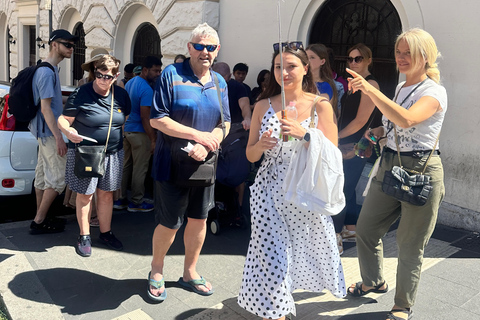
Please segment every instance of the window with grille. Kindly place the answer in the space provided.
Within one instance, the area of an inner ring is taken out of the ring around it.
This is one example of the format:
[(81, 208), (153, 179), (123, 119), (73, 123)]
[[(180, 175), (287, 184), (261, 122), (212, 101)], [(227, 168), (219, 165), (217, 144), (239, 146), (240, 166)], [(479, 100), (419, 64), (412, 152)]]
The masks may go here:
[(157, 30), (153, 25), (149, 23), (145, 23), (138, 28), (136, 35), (134, 44), (133, 59), (132, 63), (137, 66), (142, 64), (146, 56), (156, 56), (160, 59), (162, 57), (161, 52), (160, 42), (160, 37)]
[(394, 45), (396, 38), (401, 32), (402, 28), (400, 18), (393, 4), (387, 0), (328, 0), (319, 8), (310, 30), (309, 43), (322, 43), (335, 51), (336, 59), (333, 65), (336, 72), (347, 78), (345, 71), (346, 66), (347, 50), (355, 44), (362, 42), (372, 50), (373, 56), (373, 61), (370, 72), (377, 78), (382, 91), (389, 97), (393, 97), (398, 78), (394, 56)]
[(79, 80), (83, 78), (84, 71), (82, 70), (81, 65), (86, 61), (85, 54), (86, 49), (85, 40), (85, 32), (83, 27), (83, 23), (78, 23), (74, 30), (74, 35), (78, 36), (79, 40), (75, 44), (73, 55), (73, 85), (77, 85)]

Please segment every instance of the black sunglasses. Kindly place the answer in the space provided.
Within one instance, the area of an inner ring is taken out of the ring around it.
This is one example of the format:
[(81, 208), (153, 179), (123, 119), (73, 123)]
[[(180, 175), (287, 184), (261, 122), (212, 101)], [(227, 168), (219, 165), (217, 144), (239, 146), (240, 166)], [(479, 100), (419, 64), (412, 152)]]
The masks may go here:
[[(303, 49), (303, 43), (300, 41), (295, 41), (291, 42), (282, 42), (281, 45), (282, 49), (286, 47), (287, 47), (294, 50)], [(274, 51), (277, 52), (279, 51), (280, 43), (274, 43), (273, 46)]]
[(56, 42), (61, 44), (65, 46), (67, 49), (74, 48), (75, 45), (71, 43), (67, 42), (57, 41)]
[(202, 51), (206, 48), (208, 52), (213, 52), (217, 49), (218, 45), (214, 45), (210, 44), (211, 45), (205, 45), (197, 43), (194, 43), (190, 42), (194, 49), (198, 51)]
[(108, 81), (112, 80), (116, 77), (111, 75), (105, 74), (105, 75), (99, 72), (100, 71), (95, 71), (94, 74), (97, 79), (102, 79), (102, 78)]
[(355, 63), (361, 63), (363, 61), (364, 57), (362, 56), (358, 56), (354, 57), (347, 57), (348, 64), (349, 63), (353, 63), (351, 62), (355, 61)]

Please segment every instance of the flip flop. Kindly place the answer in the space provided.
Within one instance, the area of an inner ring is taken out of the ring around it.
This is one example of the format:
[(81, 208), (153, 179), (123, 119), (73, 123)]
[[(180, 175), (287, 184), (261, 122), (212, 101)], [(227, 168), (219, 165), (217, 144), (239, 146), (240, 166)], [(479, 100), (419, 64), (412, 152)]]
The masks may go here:
[(187, 282), (183, 280), (183, 277), (180, 277), (178, 281), (179, 284), (184, 287), (200, 295), (204, 296), (208, 296), (214, 293), (214, 289), (213, 288), (206, 292), (199, 290), (194, 286), (198, 285), (202, 285), (206, 287), (206, 280), (202, 277), (199, 279), (194, 279)]
[(364, 291), (362, 288), (362, 282), (357, 282), (355, 286), (351, 292), (349, 287), (347, 290), (347, 294), (348, 294), (354, 297), (360, 297), (372, 292), (375, 293), (386, 293), (388, 290), (388, 283), (385, 289), (379, 289), (386, 283), (384, 282), (368, 290)]
[(386, 320), (404, 320), (404, 319), (397, 316), (393, 315), (393, 312), (399, 312), (403, 313), (408, 314), (408, 320), (412, 319), (413, 315), (413, 311), (409, 309), (392, 309), (387, 315)]
[(152, 286), (158, 289), (159, 289), (166, 284), (164, 282), (164, 278), (163, 278), (159, 281), (152, 279), (151, 278), (151, 272), (149, 272), (148, 279), (148, 283), (147, 292), (150, 299), (156, 302), (160, 302), (164, 301), (167, 297), (166, 287), (165, 290), (158, 296), (154, 295), (150, 290), (150, 286)]

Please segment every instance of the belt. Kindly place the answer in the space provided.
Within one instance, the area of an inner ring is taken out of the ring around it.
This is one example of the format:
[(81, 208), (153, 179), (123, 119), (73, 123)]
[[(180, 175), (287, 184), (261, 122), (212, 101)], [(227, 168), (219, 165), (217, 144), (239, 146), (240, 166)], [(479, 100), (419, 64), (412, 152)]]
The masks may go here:
[[(401, 156), (407, 156), (417, 158), (421, 158), (426, 155), (428, 155), (433, 151), (431, 150), (420, 150), (418, 151), (399, 152)], [(386, 152), (397, 154), (397, 151), (387, 147), (385, 147), (384, 150)], [(435, 150), (433, 153), (433, 155), (440, 155), (441, 152), (439, 150)]]

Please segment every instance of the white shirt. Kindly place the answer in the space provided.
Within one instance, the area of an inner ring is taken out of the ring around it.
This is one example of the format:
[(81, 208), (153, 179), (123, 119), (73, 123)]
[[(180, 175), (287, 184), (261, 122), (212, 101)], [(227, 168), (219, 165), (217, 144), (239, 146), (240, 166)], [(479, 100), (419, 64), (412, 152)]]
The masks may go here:
[(321, 130), (311, 128), (307, 130), (310, 134), (310, 144), (307, 150), (302, 141), (298, 141), (293, 152), (288, 170), (282, 187), (285, 192), (285, 199), (301, 207), (316, 213), (327, 215), (336, 215), (345, 207), (345, 199), (343, 191), (344, 183), (344, 178), (342, 156), (341, 152), (331, 141), (326, 138)]
[[(407, 110), (420, 99), (424, 96), (429, 96), (434, 98), (439, 102), (441, 109), (429, 118), (424, 121), (406, 129), (396, 126), (400, 151), (404, 152), (422, 150), (432, 150), (434, 146), (441, 129), (447, 108), (447, 94), (445, 88), (428, 78), (422, 85), (415, 90), (405, 102), (404, 100), (411, 91), (417, 87), (418, 83), (407, 87), (402, 87), (405, 82), (400, 83), (397, 87), (398, 96), (396, 100), (397, 104), (403, 103), (401, 106)], [(387, 148), (397, 150), (393, 128), (388, 134)], [(383, 123), (387, 130), (389, 130), (388, 124), (388, 120), (384, 115)], [(436, 149), (440, 146), (437, 144)]]

